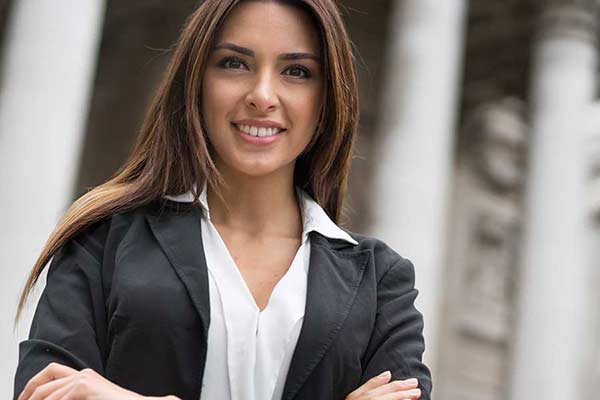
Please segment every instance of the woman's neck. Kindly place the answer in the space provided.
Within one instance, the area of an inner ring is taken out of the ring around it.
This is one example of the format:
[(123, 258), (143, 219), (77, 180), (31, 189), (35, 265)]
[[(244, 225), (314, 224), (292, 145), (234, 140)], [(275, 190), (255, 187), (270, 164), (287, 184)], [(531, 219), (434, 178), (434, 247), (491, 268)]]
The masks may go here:
[(209, 205), (211, 220), (215, 225), (254, 235), (298, 238), (302, 231), (302, 219), (299, 206), (296, 197), (292, 169), (291, 173), (278, 172), (267, 176), (254, 177), (250, 176), (236, 176), (227, 173), (222, 174), (228, 186), (221, 188), (223, 199), (218, 197), (212, 187), (207, 186), (207, 200)]

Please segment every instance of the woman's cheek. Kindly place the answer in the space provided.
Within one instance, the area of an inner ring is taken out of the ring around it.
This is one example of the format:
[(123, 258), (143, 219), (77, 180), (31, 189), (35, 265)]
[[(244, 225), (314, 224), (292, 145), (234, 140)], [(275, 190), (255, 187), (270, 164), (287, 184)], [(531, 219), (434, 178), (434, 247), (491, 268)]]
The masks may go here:
[(207, 110), (206, 116), (213, 120), (222, 113), (226, 112), (228, 108), (227, 103), (231, 101), (231, 96), (227, 87), (222, 85), (215, 85), (211, 88), (207, 88), (208, 93), (204, 97), (205, 101), (204, 106)]

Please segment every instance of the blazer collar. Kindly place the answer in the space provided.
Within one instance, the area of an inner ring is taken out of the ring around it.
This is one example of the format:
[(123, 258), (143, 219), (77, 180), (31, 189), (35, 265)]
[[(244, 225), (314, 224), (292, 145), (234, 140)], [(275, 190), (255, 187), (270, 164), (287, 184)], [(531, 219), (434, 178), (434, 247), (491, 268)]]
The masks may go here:
[(311, 235), (311, 244), (310, 265), (308, 274), (306, 307), (303, 323), (287, 375), (281, 400), (292, 400), (302, 386), (328, 350), (341, 328), (354, 302), (358, 289), (363, 278), (365, 267), (370, 255), (370, 250), (359, 250), (345, 242), (328, 239), (314, 231)]
[[(343, 240), (355, 245), (359, 244), (351, 236), (332, 221), (320, 205), (304, 190), (296, 185), (296, 195), (301, 209), (303, 225), (302, 243), (308, 239), (310, 232), (315, 231), (329, 238)], [(183, 203), (189, 203), (194, 202), (194, 191), (190, 191), (176, 195), (165, 195), (164, 197), (171, 201)], [(198, 201), (208, 219), (210, 219), (210, 212), (207, 197), (207, 184), (204, 182), (203, 189), (199, 195)], [(198, 186), (194, 185), (194, 189)]]
[(201, 211), (194, 205), (180, 205), (163, 201), (160, 205), (160, 209), (152, 207), (150, 212), (145, 215), (147, 221), (156, 240), (188, 292), (192, 303), (202, 322), (204, 340), (208, 339), (208, 327), (210, 323), (210, 303), (208, 287), (208, 275), (201, 233)]
[[(316, 231), (311, 231), (311, 243), (310, 266), (307, 279), (307, 299), (303, 324), (288, 371), (283, 393), (282, 400), (292, 400), (329, 348), (342, 326), (352, 306), (370, 254), (370, 250), (358, 250), (351, 242), (329, 238)], [(192, 303), (202, 322), (205, 343), (208, 337), (208, 327), (210, 323), (210, 305), (207, 268), (202, 241), (201, 228), (201, 210), (196, 204), (182, 207), (173, 202), (168, 202), (167, 207), (161, 208), (161, 212), (151, 212), (146, 214), (146, 218), (157, 241), (188, 292)]]

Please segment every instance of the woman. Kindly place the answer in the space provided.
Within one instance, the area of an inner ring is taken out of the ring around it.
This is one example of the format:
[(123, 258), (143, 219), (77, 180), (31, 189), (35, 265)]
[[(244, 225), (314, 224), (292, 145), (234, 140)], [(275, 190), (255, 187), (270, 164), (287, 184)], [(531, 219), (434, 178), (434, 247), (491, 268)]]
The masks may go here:
[(190, 18), (178, 42), (175, 53), (129, 160), (113, 178), (76, 200), (54, 232), (33, 269), (19, 303), (17, 320), (29, 292), (52, 255), (46, 286), (35, 313), (29, 339), (21, 343), (14, 388), (17, 399), (136, 399), (152, 396), (195, 399), (430, 399), (430, 373), (421, 360), (424, 349), (421, 314), (415, 309), (414, 267), (379, 240), (344, 231), (335, 223), (340, 219), (358, 116), (357, 89), (350, 42), (333, 0), (279, 1), (206, 0)]

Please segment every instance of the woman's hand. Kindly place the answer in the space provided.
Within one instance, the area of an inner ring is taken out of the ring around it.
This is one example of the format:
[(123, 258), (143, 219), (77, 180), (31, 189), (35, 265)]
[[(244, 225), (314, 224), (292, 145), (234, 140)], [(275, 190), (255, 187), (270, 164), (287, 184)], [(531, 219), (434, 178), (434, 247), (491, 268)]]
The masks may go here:
[(404, 399), (416, 400), (420, 398), (422, 392), (418, 388), (418, 383), (417, 379), (400, 380), (396, 380), (388, 383), (391, 377), (391, 373), (388, 371), (372, 378), (347, 396), (345, 400), (406, 400)]
[(172, 400), (178, 400), (176, 396), (158, 397), (146, 397), (125, 389), (111, 382), (90, 368), (79, 371), (57, 363), (50, 363), (49, 365), (29, 380), (23, 391), (19, 396), (17, 400), (143, 400), (157, 399)]

